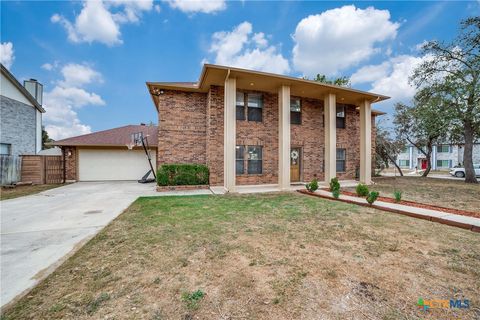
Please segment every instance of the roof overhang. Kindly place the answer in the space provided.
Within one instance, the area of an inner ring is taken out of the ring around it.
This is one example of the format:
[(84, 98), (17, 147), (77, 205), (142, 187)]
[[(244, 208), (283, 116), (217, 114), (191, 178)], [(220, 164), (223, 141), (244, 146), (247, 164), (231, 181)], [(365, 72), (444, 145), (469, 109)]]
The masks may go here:
[(1, 72), (5, 75), (7, 79), (9, 79), (12, 84), (24, 95), (26, 99), (30, 101), (35, 108), (42, 113), (45, 113), (45, 110), (38, 102), (26, 89), (13, 75), (2, 63), (1, 66)]
[(210, 64), (204, 64), (198, 83), (160, 82), (148, 82), (146, 83), (154, 103), (157, 109), (158, 95), (164, 90), (174, 90), (190, 92), (200, 92), (207, 93), (211, 85), (218, 86), (224, 86), (226, 77), (232, 77), (236, 79), (236, 84), (238, 89), (249, 90), (255, 90), (273, 93), (277, 93), (280, 86), (285, 85), (290, 86), (290, 92), (292, 96), (317, 99), (323, 100), (325, 94), (331, 93), (336, 95), (338, 103), (358, 105), (362, 101), (367, 100), (374, 103), (389, 99), (387, 96), (340, 86), (327, 84), (305, 79), (264, 72)]

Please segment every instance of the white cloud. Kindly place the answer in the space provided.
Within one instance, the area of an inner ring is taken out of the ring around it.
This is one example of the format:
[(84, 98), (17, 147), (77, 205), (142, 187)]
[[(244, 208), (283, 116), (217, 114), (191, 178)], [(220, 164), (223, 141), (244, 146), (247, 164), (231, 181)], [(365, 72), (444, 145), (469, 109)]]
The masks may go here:
[(210, 53), (214, 54), (214, 60), (216, 64), (225, 65), (244, 68), (277, 73), (288, 73), (290, 70), (288, 60), (284, 58), (275, 46), (270, 46), (263, 33), (253, 33), (251, 23), (247, 22), (243, 22), (237, 26), (231, 31), (225, 31), (215, 32), (212, 36), (212, 43), (210, 49)]
[(198, 12), (205, 13), (214, 13), (226, 9), (226, 5), (225, 0), (167, 0), (167, 1), (171, 8), (178, 9), (186, 13), (194, 13)]
[(352, 84), (367, 83), (371, 83), (371, 91), (380, 94), (386, 95), (392, 97), (392, 102), (409, 100), (414, 96), (416, 91), (414, 86), (409, 83), (409, 78), (412, 74), (415, 68), (419, 66), (421, 62), (425, 61), (426, 57), (418, 57), (407, 55), (402, 55), (391, 58), (378, 65), (371, 65), (365, 66), (356, 71), (351, 77)]
[(153, 7), (153, 0), (132, 1), (120, 0), (115, 1), (84, 1), (82, 10), (73, 23), (63, 16), (55, 13), (51, 18), (51, 22), (60, 24), (66, 29), (69, 40), (75, 43), (87, 42), (91, 43), (95, 41), (111, 46), (123, 43), (121, 36), (120, 25), (127, 23), (138, 23), (141, 17), (143, 11), (150, 11)]
[(15, 57), (14, 56), (14, 51), (12, 42), (4, 42), (0, 44), (0, 61), (7, 69), (11, 69), (10, 68), (13, 63)]
[(101, 74), (85, 64), (75, 64), (71, 63), (62, 67), (61, 72), (63, 78), (57, 81), (55, 87), (50, 91), (45, 92), (44, 97), (44, 106), (47, 111), (44, 116), (44, 123), (47, 131), (52, 138), (57, 140), (72, 136), (89, 133), (91, 132), (91, 127), (82, 123), (78, 117), (77, 111), (83, 107), (88, 106), (101, 106), (105, 105), (105, 101), (97, 94), (86, 90), (84, 86), (95, 83), (103, 82)]
[(45, 63), (40, 67), (43, 69), (49, 71), (53, 70), (54, 67), (53, 64), (49, 63)]
[(359, 9), (352, 5), (325, 11), (320, 14), (308, 16), (299, 22), (293, 35), (295, 45), (293, 51), (293, 64), (295, 69), (308, 76), (320, 73), (328, 75), (337, 75), (340, 71), (366, 60), (379, 51), (377, 44), (396, 37), (399, 23), (390, 22), (390, 14), (388, 10), (378, 10), (372, 7), (365, 9)]

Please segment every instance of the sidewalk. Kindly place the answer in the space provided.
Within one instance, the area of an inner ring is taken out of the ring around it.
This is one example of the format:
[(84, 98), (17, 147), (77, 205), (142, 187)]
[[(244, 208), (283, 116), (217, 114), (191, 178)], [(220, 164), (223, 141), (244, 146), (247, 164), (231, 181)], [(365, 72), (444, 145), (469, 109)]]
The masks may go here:
[[(458, 227), (477, 232), (480, 232), (480, 219), (472, 217), (448, 213), (440, 211), (415, 207), (393, 203), (380, 201), (376, 201), (373, 205), (369, 205), (366, 200), (367, 199), (345, 195), (340, 195), (339, 199), (335, 199), (341, 201), (375, 208), (381, 210), (407, 215), (409, 216)], [(331, 192), (323, 190), (318, 190), (313, 194), (303, 191), (300, 192), (324, 198), (334, 199)]]

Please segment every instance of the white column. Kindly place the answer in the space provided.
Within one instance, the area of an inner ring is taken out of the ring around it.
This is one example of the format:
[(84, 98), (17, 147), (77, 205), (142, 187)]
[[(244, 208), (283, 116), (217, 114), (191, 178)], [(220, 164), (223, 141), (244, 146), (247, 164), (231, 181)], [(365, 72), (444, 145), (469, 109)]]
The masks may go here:
[(372, 137), (371, 132), (371, 108), (370, 101), (365, 100), (360, 103), (360, 182), (366, 184), (371, 184), (371, 141)]
[(414, 168), (413, 159), (413, 147), (411, 146), (409, 146), (409, 168), (412, 169)]
[(236, 143), (236, 78), (228, 78), (225, 80), (224, 93), (224, 187), (226, 192), (235, 192), (235, 165)]
[(324, 98), (324, 119), (325, 123), (324, 127), (325, 133), (325, 155), (324, 153), (325, 161), (325, 180), (327, 183), (336, 176), (336, 96), (333, 94), (326, 94)]
[(278, 180), (279, 188), (282, 190), (288, 190), (290, 186), (290, 86), (281, 86), (278, 93), (279, 115), (279, 161)]

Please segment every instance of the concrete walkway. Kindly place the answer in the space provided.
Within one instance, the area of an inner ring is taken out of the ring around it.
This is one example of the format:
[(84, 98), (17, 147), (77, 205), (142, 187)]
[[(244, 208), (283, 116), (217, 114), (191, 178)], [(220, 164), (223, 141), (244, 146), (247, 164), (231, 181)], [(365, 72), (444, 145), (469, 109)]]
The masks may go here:
[(3, 306), (20, 294), (31, 288), (53, 271), (64, 260), (115, 218), (140, 196), (158, 196), (154, 184), (140, 184), (136, 182), (92, 182), (90, 183), (77, 183), (45, 191), (37, 194), (4, 201), (0, 201), (1, 215), (1, 305)]
[[(438, 222), (468, 229), (475, 231), (480, 232), (480, 219), (472, 217), (448, 213), (440, 211), (393, 203), (380, 201), (376, 201), (374, 205), (377, 209), (400, 213), (431, 221)], [(347, 195), (340, 195), (339, 199), (347, 202), (360, 204), (363, 205), (368, 205), (366, 199)], [(334, 199), (331, 192), (323, 190), (318, 190), (314, 193), (324, 197)]]
[[(264, 184), (260, 185), (236, 185), (236, 192), (241, 194), (246, 193), (257, 193), (278, 192), (282, 191), (278, 186), (278, 184)], [(340, 180), (341, 187), (354, 187), (358, 185), (358, 181), (352, 180)], [(294, 191), (301, 190), (305, 189), (305, 183), (292, 183), (288, 191)], [(223, 186), (211, 186), (210, 189), (213, 194), (226, 194), (225, 190)], [(328, 183), (323, 181), (319, 181), (319, 188), (324, 188), (330, 185)]]

